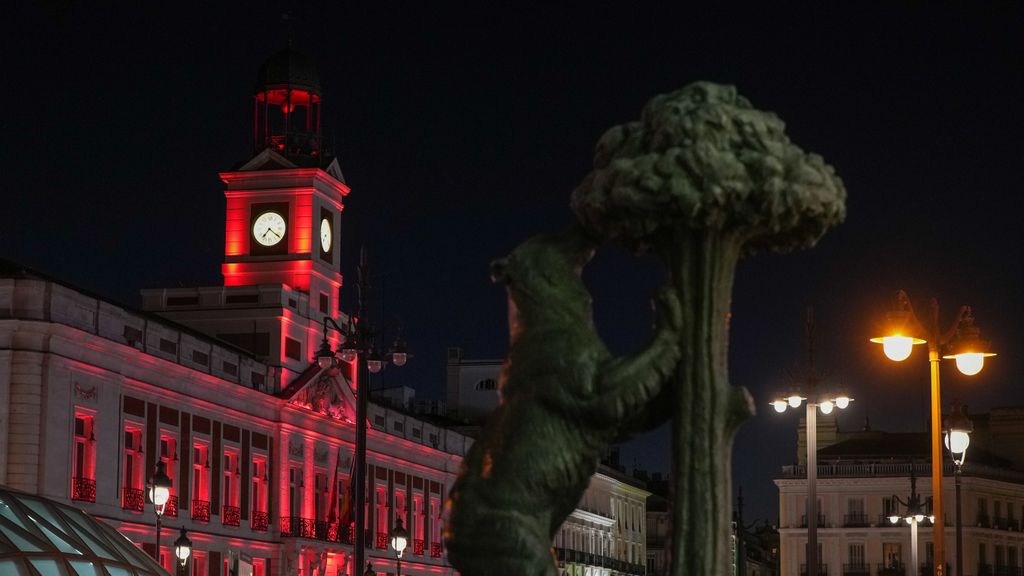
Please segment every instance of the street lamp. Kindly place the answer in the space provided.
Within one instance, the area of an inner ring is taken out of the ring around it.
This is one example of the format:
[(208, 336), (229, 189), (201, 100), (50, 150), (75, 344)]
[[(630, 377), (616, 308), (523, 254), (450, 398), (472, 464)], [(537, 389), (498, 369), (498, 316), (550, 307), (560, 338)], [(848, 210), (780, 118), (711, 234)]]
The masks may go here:
[(408, 542), (409, 535), (403, 524), (401, 517), (397, 517), (395, 526), (391, 533), (391, 547), (396, 551), (397, 571), (396, 576), (401, 576), (401, 559)]
[[(967, 375), (977, 374), (983, 367), (985, 358), (996, 355), (989, 351), (988, 342), (980, 340), (980, 331), (975, 327), (971, 307), (962, 306), (957, 315), (957, 320), (949, 330), (942, 332), (939, 327), (939, 306), (934, 298), (930, 300), (929, 312), (925, 323), (920, 322), (906, 293), (901, 290), (897, 292), (894, 305), (888, 316), (888, 325), (883, 336), (872, 338), (872, 342), (882, 344), (885, 355), (895, 361), (902, 361), (909, 357), (915, 345), (928, 343), (931, 383), (932, 482), (933, 513), (940, 521), (933, 526), (933, 548), (935, 560), (935, 576), (944, 576), (944, 537), (942, 501), (942, 478), (941, 407), (939, 365), (940, 359), (954, 359), (959, 370)], [(944, 347), (948, 353), (942, 354)]]
[[(911, 528), (911, 565), (913, 574), (918, 573), (918, 525), (927, 519), (934, 524), (935, 515), (928, 516), (924, 515), (925, 509), (922, 503), (920, 495), (916, 492), (916, 478), (914, 465), (911, 461), (911, 496), (905, 501), (893, 494), (892, 499), (905, 507), (906, 511), (902, 518)], [(888, 519), (893, 525), (898, 524), (901, 517), (897, 510), (892, 510)]]
[(158, 564), (160, 562), (160, 550), (161, 520), (164, 513), (164, 508), (170, 496), (170, 490), (172, 486), (172, 482), (166, 473), (166, 464), (160, 459), (156, 465), (155, 472), (149, 481), (149, 487), (148, 494), (150, 501), (154, 503), (154, 508), (156, 516), (156, 537), (154, 557)]
[(954, 462), (956, 519), (956, 576), (963, 576), (962, 563), (962, 529), (961, 506), (961, 470), (970, 442), (970, 434), (973, 430), (973, 426), (966, 413), (966, 407), (958, 401), (954, 401), (950, 415), (945, 424), (945, 445), (950, 452)]
[(817, 463), (816, 465), (817, 439), (816, 408), (826, 415), (830, 414), (834, 408), (845, 409), (853, 399), (843, 391), (833, 395), (819, 395), (818, 388), (820, 377), (814, 366), (813, 351), (813, 313), (809, 308), (805, 324), (805, 330), (807, 341), (807, 365), (803, 380), (803, 391), (807, 393), (807, 397), (802, 396), (799, 390), (791, 391), (788, 396), (777, 398), (770, 403), (777, 413), (784, 413), (788, 408), (797, 409), (806, 401), (805, 418), (807, 488), (806, 514), (808, 519), (807, 558), (808, 576), (817, 576), (819, 571), (817, 540), (818, 515), (816, 496)]
[(192, 541), (187, 536), (187, 532), (183, 526), (180, 530), (180, 534), (174, 543), (174, 550), (175, 556), (178, 560), (179, 567), (178, 570), (179, 572), (183, 571), (192, 552)]
[[(366, 423), (367, 419), (369, 387), (369, 374), (379, 372), (383, 367), (384, 361), (376, 354), (373, 342), (373, 330), (365, 319), (364, 312), (370, 291), (366, 251), (364, 247), (360, 253), (360, 261), (357, 269), (358, 281), (357, 285), (358, 299), (356, 322), (350, 315), (348, 328), (344, 330), (330, 317), (323, 317), (323, 339), (314, 359), (320, 368), (326, 370), (337, 366), (339, 362), (356, 363), (356, 426), (354, 507), (355, 511), (354, 566), (361, 566), (365, 558)], [(387, 356), (395, 366), (404, 366), (409, 356), (404, 343), (399, 337)], [(342, 346), (337, 356), (328, 341), (328, 327), (340, 332)], [(367, 562), (367, 571), (372, 573), (371, 566)]]

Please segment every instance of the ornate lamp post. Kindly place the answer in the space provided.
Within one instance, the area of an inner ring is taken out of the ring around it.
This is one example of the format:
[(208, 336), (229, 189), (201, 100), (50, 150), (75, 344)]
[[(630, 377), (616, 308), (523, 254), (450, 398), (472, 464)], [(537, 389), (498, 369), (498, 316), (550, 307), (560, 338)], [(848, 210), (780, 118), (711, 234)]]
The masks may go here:
[(942, 503), (942, 478), (941, 407), (939, 365), (940, 359), (954, 359), (959, 370), (966, 375), (976, 375), (983, 367), (985, 358), (996, 355), (989, 351), (988, 343), (981, 340), (979, 331), (974, 325), (971, 307), (962, 306), (952, 327), (944, 332), (940, 330), (938, 317), (939, 309), (937, 301), (933, 298), (930, 302), (928, 315), (923, 324), (915, 315), (911, 301), (905, 292), (899, 290), (892, 310), (888, 313), (888, 325), (884, 336), (872, 338), (872, 342), (883, 344), (883, 352), (893, 361), (902, 361), (909, 357), (915, 345), (928, 343), (931, 383), (932, 482), (933, 514), (940, 519), (933, 527), (933, 541), (935, 576), (944, 576), (945, 567), (944, 550), (944, 527)]
[(845, 409), (853, 399), (845, 393), (840, 393), (833, 396), (827, 395), (819, 395), (818, 389), (820, 376), (814, 366), (813, 351), (813, 313), (808, 309), (805, 327), (807, 339), (808, 357), (806, 372), (802, 380), (802, 391), (806, 393), (806, 397), (800, 395), (800, 391), (794, 391), (784, 398), (778, 398), (770, 403), (777, 413), (783, 413), (789, 408), (797, 409), (807, 399), (805, 413), (807, 489), (807, 501), (806, 510), (808, 534), (806, 558), (809, 576), (818, 576), (819, 568), (817, 541), (818, 514), (816, 496), (816, 479), (817, 475), (816, 464), (817, 441), (816, 408), (826, 415), (830, 414), (835, 408)]
[(170, 496), (170, 490), (172, 486), (172, 482), (166, 473), (166, 464), (161, 460), (156, 463), (155, 472), (149, 481), (148, 495), (150, 500), (154, 505), (154, 509), (156, 516), (156, 527), (154, 559), (160, 564), (160, 552), (161, 520), (164, 512), (164, 508)]
[(187, 532), (183, 526), (180, 530), (180, 534), (174, 543), (174, 550), (175, 556), (178, 560), (178, 565), (177, 572), (184, 572), (187, 563), (192, 551), (192, 541), (187, 536)]
[(945, 446), (950, 452), (955, 465), (954, 469), (955, 479), (956, 531), (956, 576), (963, 576), (962, 563), (962, 529), (961, 506), (961, 471), (970, 442), (970, 434), (973, 430), (973, 426), (966, 413), (966, 407), (958, 401), (954, 401), (950, 415), (945, 424)]
[[(916, 491), (916, 478), (914, 464), (911, 462), (911, 496), (905, 501), (894, 495), (892, 497), (894, 501), (904, 506), (907, 511), (902, 517), (911, 528), (911, 555), (912, 575), (918, 572), (918, 525), (923, 522), (926, 518), (934, 524), (935, 515), (929, 516), (924, 515), (925, 509), (922, 503), (920, 496)], [(888, 519), (894, 525), (899, 522), (901, 517), (895, 509)]]
[[(358, 268), (358, 290), (357, 321), (353, 323), (350, 316), (348, 329), (344, 330), (330, 317), (323, 317), (323, 339), (314, 359), (322, 369), (329, 369), (339, 362), (356, 363), (356, 415), (355, 478), (354, 503), (355, 511), (354, 566), (362, 565), (365, 558), (365, 521), (366, 428), (369, 388), (369, 374), (379, 372), (385, 363), (374, 348), (373, 341), (374, 332), (364, 317), (365, 305), (370, 293), (365, 247), (360, 251), (360, 262)], [(404, 343), (399, 337), (387, 355), (393, 364), (400, 367), (406, 363), (409, 356)], [(329, 326), (341, 334), (342, 347), (339, 356), (334, 353), (328, 340)], [(367, 571), (372, 573), (371, 566), (367, 562)]]
[(401, 559), (408, 542), (409, 535), (403, 525), (401, 517), (397, 517), (395, 526), (391, 533), (390, 543), (396, 554), (397, 568), (396, 576), (401, 576)]

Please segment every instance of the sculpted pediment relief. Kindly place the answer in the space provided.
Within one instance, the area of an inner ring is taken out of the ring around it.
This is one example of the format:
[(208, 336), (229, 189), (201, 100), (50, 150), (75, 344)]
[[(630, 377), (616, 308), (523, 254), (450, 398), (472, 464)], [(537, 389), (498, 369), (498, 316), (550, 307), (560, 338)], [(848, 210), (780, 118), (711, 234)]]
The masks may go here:
[(355, 422), (355, 398), (348, 380), (338, 370), (321, 370), (314, 365), (281, 393), (289, 403), (332, 418), (348, 422)]

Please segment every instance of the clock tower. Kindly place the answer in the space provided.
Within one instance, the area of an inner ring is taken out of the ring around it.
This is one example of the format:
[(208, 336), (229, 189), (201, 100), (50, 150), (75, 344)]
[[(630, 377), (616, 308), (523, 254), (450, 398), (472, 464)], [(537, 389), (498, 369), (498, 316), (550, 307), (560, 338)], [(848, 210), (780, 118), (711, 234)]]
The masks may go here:
[(225, 260), (222, 269), (225, 286), (283, 284), (308, 293), (313, 302), (329, 301), (328, 310), (336, 312), (336, 301), (341, 282), (338, 228), (345, 198), (349, 191), (337, 162), (325, 146), (321, 128), (322, 98), (318, 71), (308, 58), (288, 48), (271, 56), (261, 65), (253, 96), (253, 156), (236, 169), (219, 174), (226, 188)]
[[(281, 369), (269, 386), (274, 390), (311, 370), (311, 360), (322, 339), (322, 320), (326, 315), (345, 325), (347, 317), (337, 307), (342, 283), (339, 229), (346, 196), (351, 192), (331, 151), (324, 143), (321, 120), (323, 102), (319, 75), (311, 60), (289, 48), (272, 55), (261, 65), (252, 95), (252, 149), (248, 159), (231, 170), (218, 174), (226, 186), (225, 254), (222, 266), (223, 286), (143, 290), (143, 308), (234, 345)], [(333, 348), (340, 344), (337, 333), (329, 336)]]

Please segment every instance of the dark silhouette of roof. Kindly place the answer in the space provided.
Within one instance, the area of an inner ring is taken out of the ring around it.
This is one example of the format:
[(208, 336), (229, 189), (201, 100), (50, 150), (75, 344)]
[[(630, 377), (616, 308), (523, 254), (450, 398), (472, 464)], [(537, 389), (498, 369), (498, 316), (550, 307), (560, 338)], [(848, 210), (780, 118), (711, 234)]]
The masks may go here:
[[(817, 451), (819, 461), (838, 460), (877, 460), (882, 459), (905, 460), (931, 460), (931, 439), (929, 433), (895, 433), (875, 431), (857, 433), (852, 437)], [(968, 458), (970, 462), (998, 467), (1010, 468), (1010, 462), (986, 450), (984, 446), (978, 446), (979, 440), (973, 440), (968, 450)]]
[(310, 58), (289, 48), (285, 48), (269, 57), (261, 66), (257, 77), (256, 88), (257, 92), (267, 89), (288, 87), (297, 88), (302, 88), (319, 93), (321, 88), (318, 69)]

